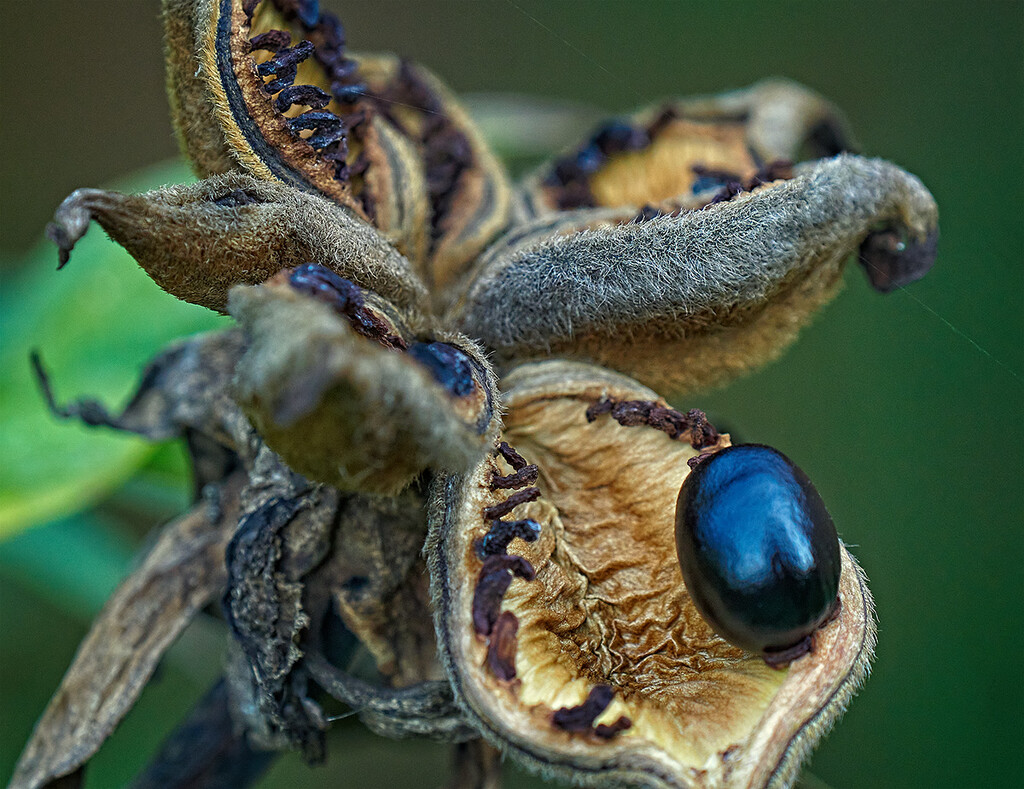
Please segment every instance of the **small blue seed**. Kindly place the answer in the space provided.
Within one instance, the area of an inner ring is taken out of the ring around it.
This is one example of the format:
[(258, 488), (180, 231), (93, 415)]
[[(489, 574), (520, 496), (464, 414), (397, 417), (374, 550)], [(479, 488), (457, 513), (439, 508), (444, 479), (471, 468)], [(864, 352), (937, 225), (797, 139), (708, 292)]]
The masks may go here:
[(466, 354), (450, 344), (439, 342), (415, 343), (409, 347), (408, 353), (426, 367), (437, 382), (455, 396), (464, 397), (474, 391), (475, 383), (472, 364)]

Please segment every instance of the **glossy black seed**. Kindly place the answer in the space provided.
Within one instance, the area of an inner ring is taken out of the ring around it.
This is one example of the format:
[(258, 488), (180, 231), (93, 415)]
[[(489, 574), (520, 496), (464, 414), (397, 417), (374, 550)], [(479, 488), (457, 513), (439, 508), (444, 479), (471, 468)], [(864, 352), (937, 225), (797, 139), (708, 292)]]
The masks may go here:
[(429, 370), (434, 379), (452, 394), (461, 397), (470, 394), (475, 388), (472, 363), (465, 354), (450, 344), (439, 342), (415, 343), (410, 346), (408, 352)]
[(782, 454), (767, 446), (748, 444), (728, 448), (699, 463), (685, 480), (678, 499), (676, 514), (676, 544), (684, 581), (699, 612), (718, 634), (738, 647), (761, 654), (795, 646), (829, 618), (837, 599), (841, 560), (836, 530), (821, 498), (806, 475)]

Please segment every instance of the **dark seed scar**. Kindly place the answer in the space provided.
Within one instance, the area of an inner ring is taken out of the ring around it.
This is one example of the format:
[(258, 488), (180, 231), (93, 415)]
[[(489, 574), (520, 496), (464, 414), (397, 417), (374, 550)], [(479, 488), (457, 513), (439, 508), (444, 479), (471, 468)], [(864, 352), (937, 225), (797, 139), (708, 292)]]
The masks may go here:
[(484, 562), (479, 574), (472, 604), (472, 613), (475, 632), (480, 635), (490, 636), (499, 617), (501, 604), (505, 594), (514, 576), (529, 581), (535, 577), (534, 567), (524, 557), (503, 554), (488, 557)]
[(691, 445), (696, 449), (701, 449), (714, 444), (718, 441), (719, 433), (709, 421), (703, 411), (693, 409), (684, 414), (676, 410), (662, 406), (653, 401), (617, 401), (606, 397), (587, 408), (586, 417), (588, 422), (593, 422), (602, 415), (609, 414), (622, 426), (649, 426), (664, 432), (674, 439), (679, 439), (683, 434), (688, 433)]
[(619, 732), (631, 727), (632, 723), (628, 717), (620, 716), (612, 725), (601, 724), (594, 728), (594, 722), (608, 707), (614, 696), (614, 689), (609, 685), (595, 685), (590, 691), (587, 698), (582, 704), (572, 707), (564, 707), (557, 710), (552, 714), (552, 722), (555, 727), (568, 732), (591, 732), (603, 739), (609, 739)]
[(505, 681), (510, 681), (516, 677), (515, 658), (517, 647), (516, 636), (518, 629), (518, 619), (513, 613), (506, 611), (499, 615), (493, 627), (488, 647), (486, 660), (489, 668), (498, 679)]

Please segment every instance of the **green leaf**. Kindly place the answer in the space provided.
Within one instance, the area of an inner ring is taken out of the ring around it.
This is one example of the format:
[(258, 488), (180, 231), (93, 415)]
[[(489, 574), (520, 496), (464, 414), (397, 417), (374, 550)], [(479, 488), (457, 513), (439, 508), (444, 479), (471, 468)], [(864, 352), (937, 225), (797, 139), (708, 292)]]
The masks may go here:
[(60, 610), (86, 622), (93, 618), (130, 568), (134, 552), (125, 543), (125, 537), (94, 513), (80, 513), (19, 534), (0, 544), (0, 579), (14, 582), (50, 603)]
[[(226, 325), (227, 319), (199, 307), (180, 302), (159, 289), (123, 249), (109, 240), (95, 224), (73, 250), (69, 265), (58, 273), (56, 248), (44, 241), (29, 257), (17, 276), (4, 278), (0, 316), (0, 480), (0, 540), (28, 527), (80, 511), (106, 496), (144, 464), (158, 448), (140, 439), (57, 419), (47, 411), (29, 365), (29, 352), (37, 348), (48, 368), (58, 401), (92, 395), (116, 407), (129, 396), (145, 363), (173, 338)], [(114, 188), (136, 192), (193, 179), (185, 165), (175, 161), (151, 168)]]

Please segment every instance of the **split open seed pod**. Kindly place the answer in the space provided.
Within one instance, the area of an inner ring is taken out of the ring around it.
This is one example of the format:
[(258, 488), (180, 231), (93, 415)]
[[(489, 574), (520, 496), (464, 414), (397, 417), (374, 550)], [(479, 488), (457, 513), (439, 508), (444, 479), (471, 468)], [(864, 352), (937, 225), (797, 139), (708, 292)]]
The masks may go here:
[(351, 215), (369, 222), (417, 266), (427, 283), (443, 284), (460, 271), (507, 222), (511, 198), (506, 175), (458, 102), (441, 81), (421, 66), (390, 55), (353, 55), (346, 50), (346, 32), (338, 19), (311, 0), (165, 0), (164, 16), (168, 58), (168, 85), (174, 119), (185, 151), (201, 176), (240, 169), (262, 180), (277, 181), (327, 198)]
[(697, 208), (726, 199), (762, 183), (788, 177), (788, 169), (797, 159), (831, 156), (855, 148), (841, 111), (818, 94), (788, 80), (770, 79), (740, 90), (659, 103), (627, 117), (610, 120), (598, 126), (586, 140), (530, 174), (521, 185), (515, 210), (520, 222), (566, 209), (629, 206), (668, 213), (674, 210)]
[[(657, 787), (754, 787), (791, 785), (801, 761), (844, 708), (866, 674), (875, 639), (873, 607), (862, 570), (843, 548), (839, 616), (814, 633), (812, 651), (779, 670), (721, 639), (699, 615), (683, 583), (674, 540), (676, 499), (692, 458), (728, 447), (728, 435), (718, 435), (695, 411), (684, 415), (667, 408), (654, 392), (621, 375), (580, 363), (552, 361), (522, 365), (506, 377), (504, 444), (466, 475), (445, 477), (436, 484), (429, 543), (439, 645), (458, 699), (483, 733), (506, 752), (544, 774), (591, 785), (627, 784)], [(606, 403), (635, 402), (644, 419), (613, 418)]]

